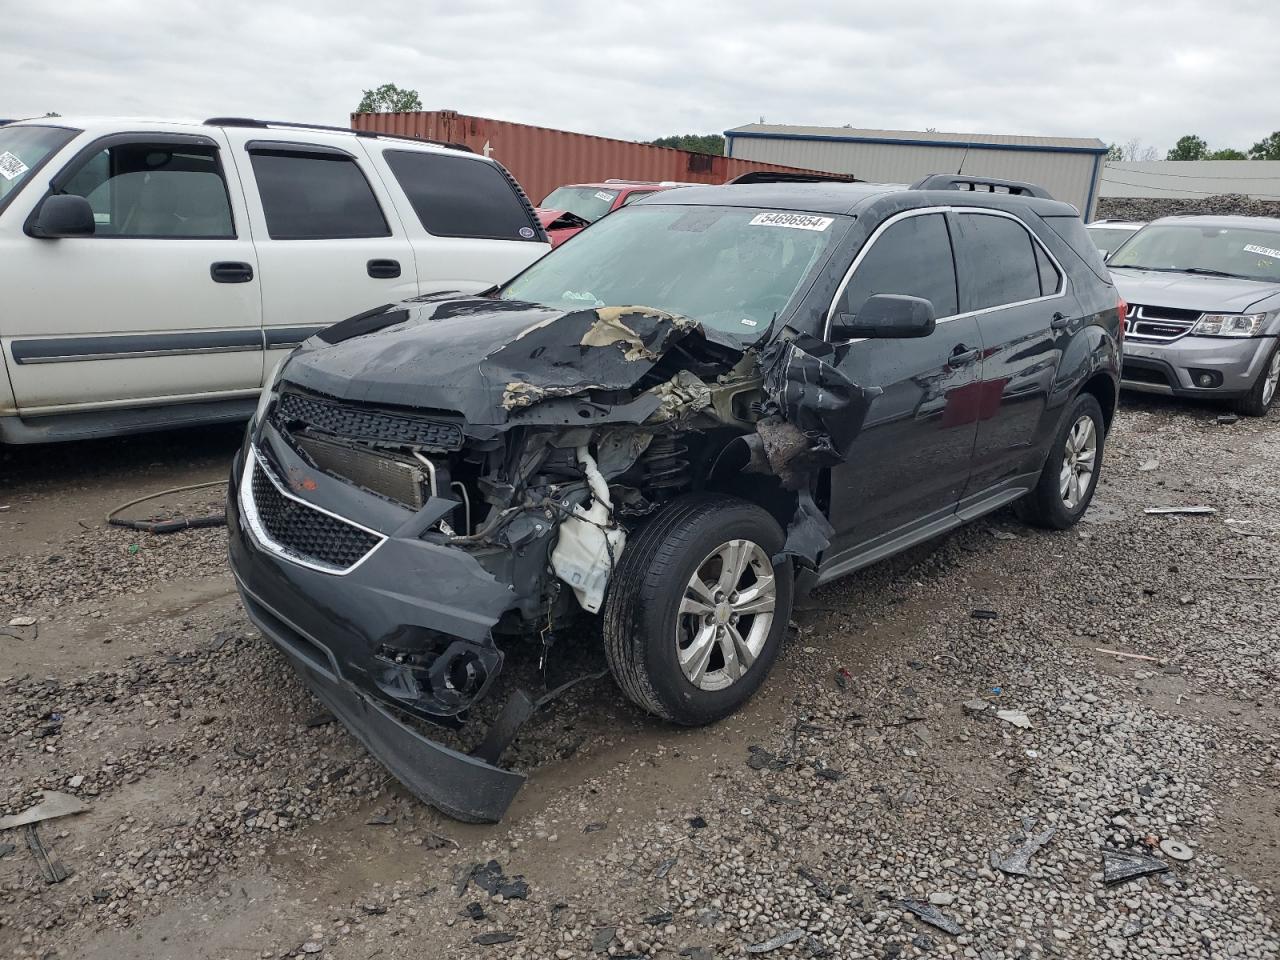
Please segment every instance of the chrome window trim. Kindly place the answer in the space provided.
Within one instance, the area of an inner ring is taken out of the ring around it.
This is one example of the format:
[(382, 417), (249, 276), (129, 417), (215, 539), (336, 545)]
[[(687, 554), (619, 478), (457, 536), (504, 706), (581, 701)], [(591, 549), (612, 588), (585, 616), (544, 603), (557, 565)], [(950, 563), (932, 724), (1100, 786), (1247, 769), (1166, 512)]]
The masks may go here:
[[(253, 537), (264, 550), (297, 565), (323, 573), (336, 576), (345, 576), (356, 570), (385, 543), (388, 538), (377, 531), (311, 503), (296, 496), (283, 487), (256, 447), (251, 445), (242, 476), (239, 494), (241, 513)], [(256, 508), (252, 492), (253, 470), (255, 466), (260, 467), (277, 492), (286, 498), (375, 537), (377, 541), (355, 564), (345, 568), (337, 567), (304, 557), (272, 539), (265, 529)]]
[[(1058, 272), (1059, 284), (1056, 293), (937, 318), (937, 323), (943, 323), (965, 318), (978, 316), (999, 310), (1058, 299), (1066, 296), (1066, 273), (1060, 262), (1020, 217), (1005, 211), (976, 207), (934, 206), (914, 209), (895, 214), (877, 227), (858, 252), (839, 285), (828, 309), (823, 332), (823, 340), (829, 341), (832, 321), (838, 304), (855, 272), (867, 253), (884, 232), (894, 224), (909, 217), (940, 213), (947, 213), (994, 216), (1007, 218), (1018, 224), (1045, 254)], [(856, 338), (833, 345), (843, 345), (858, 342), (867, 338)], [(957, 263), (957, 279), (960, 270)]]

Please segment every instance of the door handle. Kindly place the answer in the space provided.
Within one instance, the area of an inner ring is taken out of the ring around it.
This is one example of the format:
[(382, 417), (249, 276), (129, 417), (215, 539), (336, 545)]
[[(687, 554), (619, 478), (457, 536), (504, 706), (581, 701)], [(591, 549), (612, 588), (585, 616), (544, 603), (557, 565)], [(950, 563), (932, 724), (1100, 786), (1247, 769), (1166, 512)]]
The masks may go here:
[(1062, 312), (1055, 312), (1051, 318), (1050, 327), (1055, 330), (1062, 330), (1067, 328), (1071, 323), (1071, 318)]
[(393, 279), (401, 276), (401, 267), (399, 261), (392, 259), (372, 259), (367, 262), (367, 273), (371, 278), (380, 279)]
[(975, 362), (980, 357), (980, 350), (966, 348), (962, 343), (954, 349), (947, 362), (948, 366), (956, 368)]
[(254, 276), (253, 267), (249, 264), (244, 262), (224, 261), (211, 264), (210, 271), (211, 279), (217, 283), (243, 283), (252, 281)]

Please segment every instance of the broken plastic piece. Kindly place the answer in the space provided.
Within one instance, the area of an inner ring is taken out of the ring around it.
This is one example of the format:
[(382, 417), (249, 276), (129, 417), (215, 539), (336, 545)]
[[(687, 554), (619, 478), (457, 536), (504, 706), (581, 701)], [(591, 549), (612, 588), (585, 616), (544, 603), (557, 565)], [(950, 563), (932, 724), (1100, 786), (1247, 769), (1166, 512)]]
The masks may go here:
[(957, 935), (964, 933), (964, 929), (955, 921), (943, 914), (934, 905), (911, 899), (904, 899), (897, 902), (897, 906), (910, 912), (926, 923), (948, 934)]
[(1159, 847), (1162, 852), (1173, 859), (1180, 861), (1189, 861), (1194, 857), (1194, 853), (1190, 846), (1169, 838), (1167, 838), (1159, 842)]
[(1030, 867), (1030, 859), (1037, 851), (1049, 842), (1055, 832), (1054, 828), (1049, 828), (1038, 834), (1029, 834), (1023, 843), (1007, 856), (1000, 858), (993, 851), (990, 856), (991, 866), (1009, 875), (1022, 876), (1035, 878), (1039, 876), (1039, 872), (1033, 872)]
[(986, 620), (993, 620), (998, 618), (998, 612), (993, 610), (979, 608), (971, 611), (971, 616), (973, 619)]
[(1166, 872), (1170, 869), (1166, 863), (1154, 857), (1134, 851), (1126, 851), (1104, 848), (1102, 852), (1103, 860), (1103, 882), (1108, 887), (1141, 877)]
[(42, 792), (42, 801), (21, 813), (0, 818), (0, 831), (87, 811), (89, 806), (70, 794), (47, 790)]
[(72, 872), (45, 847), (38, 834), (36, 824), (27, 824), (23, 830), (28, 847), (36, 861), (42, 875), (47, 884), (59, 883), (71, 876)]
[(772, 951), (803, 938), (805, 931), (801, 928), (795, 928), (763, 942), (746, 946), (746, 952), (753, 954), (762, 954)]
[(1024, 711), (1018, 710), (1001, 710), (996, 713), (997, 718), (1022, 729), (1030, 729), (1032, 724), (1028, 716)]
[(1167, 507), (1151, 507), (1145, 508), (1144, 513), (1161, 515), (1172, 514), (1201, 515), (1207, 515), (1216, 514), (1216, 508), (1205, 506), (1169, 506)]
[(480, 945), (493, 945), (506, 943), (514, 941), (516, 938), (514, 934), (503, 932), (493, 932), (476, 935), (478, 936), (473, 937), (473, 942)]

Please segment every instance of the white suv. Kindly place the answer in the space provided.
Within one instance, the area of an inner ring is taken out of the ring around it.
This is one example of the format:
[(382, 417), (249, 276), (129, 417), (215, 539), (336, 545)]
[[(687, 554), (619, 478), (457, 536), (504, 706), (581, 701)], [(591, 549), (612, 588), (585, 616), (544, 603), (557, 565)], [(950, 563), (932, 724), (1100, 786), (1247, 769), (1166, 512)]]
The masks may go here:
[(64, 440), (250, 417), (264, 381), (287, 350), (324, 326), (375, 307), (434, 291), (475, 293), (509, 279), (550, 248), (528, 198), (500, 164), (462, 148), (335, 128), (228, 118), (192, 123), (107, 119), (48, 118), (0, 126), (0, 444)]

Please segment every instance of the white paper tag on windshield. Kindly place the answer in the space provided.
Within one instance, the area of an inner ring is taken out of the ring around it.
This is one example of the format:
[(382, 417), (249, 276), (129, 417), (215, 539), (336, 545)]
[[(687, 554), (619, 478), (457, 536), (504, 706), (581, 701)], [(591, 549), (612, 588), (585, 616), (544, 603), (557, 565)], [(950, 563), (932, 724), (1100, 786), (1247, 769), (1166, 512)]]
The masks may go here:
[(833, 223), (833, 218), (797, 213), (776, 212), (758, 214), (750, 221), (750, 225), (761, 225), (783, 227), (816, 231), (824, 231)]
[(1257, 254), (1271, 258), (1280, 259), (1280, 249), (1277, 249), (1251, 244), (1243, 246), (1244, 251)]
[(6, 151), (0, 154), (0, 175), (10, 181), (28, 171), (29, 167), (18, 157), (10, 152)]
[(603, 191), (599, 191), (594, 194), (595, 198), (605, 202), (611, 202), (615, 199), (616, 194)]

